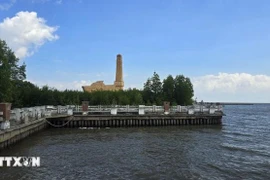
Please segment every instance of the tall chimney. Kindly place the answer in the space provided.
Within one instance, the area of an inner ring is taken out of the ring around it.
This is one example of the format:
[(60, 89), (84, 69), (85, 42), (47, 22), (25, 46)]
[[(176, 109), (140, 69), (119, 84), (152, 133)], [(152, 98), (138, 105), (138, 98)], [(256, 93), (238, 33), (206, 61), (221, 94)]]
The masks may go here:
[(119, 54), (117, 55), (116, 66), (116, 73), (115, 86), (119, 88), (119, 89), (123, 89), (124, 86), (123, 77), (122, 61), (122, 56)]

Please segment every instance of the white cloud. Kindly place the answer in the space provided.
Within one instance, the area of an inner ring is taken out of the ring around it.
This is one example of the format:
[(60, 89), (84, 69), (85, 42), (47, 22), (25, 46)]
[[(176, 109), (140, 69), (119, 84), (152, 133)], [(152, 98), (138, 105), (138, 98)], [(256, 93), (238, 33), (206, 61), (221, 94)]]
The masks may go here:
[(257, 102), (255, 101), (264, 102), (270, 102), (270, 76), (264, 75), (253, 75), (245, 73), (236, 73), (232, 74), (224, 73), (220, 73), (217, 75), (209, 75), (198, 77), (192, 78), (192, 82), (194, 86), (195, 95), (200, 99), (203, 99), (207, 101), (226, 101)]
[(14, 17), (10, 18), (5, 18), (0, 24), (0, 38), (7, 42), (8, 46), (12, 48), (18, 58), (24, 58), (33, 54), (40, 47), (46, 42), (56, 40), (59, 38), (55, 33), (59, 27), (52, 27), (47, 25), (45, 19), (38, 17), (36, 12), (21, 11), (17, 13)]
[(7, 0), (7, 1), (3, 3), (2, 1), (0, 4), (0, 10), (7, 10), (11, 8), (16, 2), (16, 0)]

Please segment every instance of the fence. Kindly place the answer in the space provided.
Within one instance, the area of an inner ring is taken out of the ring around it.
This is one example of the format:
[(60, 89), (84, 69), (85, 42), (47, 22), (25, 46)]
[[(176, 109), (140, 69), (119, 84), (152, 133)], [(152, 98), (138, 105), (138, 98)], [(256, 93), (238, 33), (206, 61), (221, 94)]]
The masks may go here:
[[(90, 113), (112, 113), (112, 111), (115, 111), (119, 113), (136, 113), (140, 114), (140, 111), (144, 113), (141, 114), (156, 113), (164, 113), (164, 106), (154, 106), (156, 105), (151, 106), (147, 106), (143, 105), (136, 106), (124, 105), (126, 106), (116, 105), (112, 105), (108, 106), (104, 105), (100, 105), (96, 106), (88, 106), (87, 112)], [(171, 106), (168, 112), (171, 113), (186, 113), (190, 114), (201, 113), (208, 113), (212, 114), (219, 111), (223, 111), (223, 110), (222, 106), (218, 105), (213, 105), (209, 106), (205, 105), (201, 105), (183, 106), (178, 105), (176, 106)], [(82, 106), (69, 106), (69, 108), (73, 110), (74, 113), (79, 113), (83, 112)]]
[[(11, 114), (10, 119), (12, 122), (17, 124), (24, 123), (31, 121), (37, 120), (44, 117), (48, 117), (61, 114), (73, 115), (73, 113), (83, 113), (82, 106), (69, 105), (65, 106), (53, 106), (50, 105), (46, 106), (41, 106), (26, 108), (19, 108), (11, 110)], [(141, 105), (137, 106), (125, 105), (126, 106), (118, 105), (99, 105), (97, 106), (88, 106), (87, 113), (103, 113), (116, 114), (127, 113), (139, 114), (164, 113), (164, 106), (149, 106)], [(214, 106), (216, 105), (209, 106), (199, 105), (187, 106), (183, 106), (177, 105), (179, 106), (171, 106), (169, 110), (169, 114), (180, 113), (192, 114), (201, 113), (206, 113), (213, 114), (219, 111), (223, 111), (222, 106)], [(0, 111), (0, 122), (1, 120), (1, 113)]]

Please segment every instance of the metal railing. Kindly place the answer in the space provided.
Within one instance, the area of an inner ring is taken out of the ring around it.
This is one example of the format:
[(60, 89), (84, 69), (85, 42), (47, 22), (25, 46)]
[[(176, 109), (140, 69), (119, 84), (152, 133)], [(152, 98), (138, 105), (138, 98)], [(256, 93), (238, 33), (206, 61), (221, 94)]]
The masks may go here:
[[(87, 111), (88, 112), (111, 112), (112, 109), (117, 109), (117, 112), (127, 112), (125, 113), (132, 112), (137, 112), (140, 110), (138, 109), (143, 109), (145, 113), (159, 113), (164, 112), (164, 106), (154, 106), (156, 105), (150, 106), (146, 106), (142, 105), (138, 106), (124, 105), (126, 106), (120, 105), (99, 105), (95, 106), (88, 106)], [(178, 105), (176, 106), (171, 106), (169, 110), (170, 113), (187, 113), (192, 111), (195, 113), (199, 113), (197, 112), (204, 113), (213, 113), (217, 111), (223, 111), (222, 106), (218, 105), (207, 106), (205, 105), (200, 105), (182, 106)], [(83, 110), (82, 106), (71, 106), (73, 112), (83, 112)]]
[[(37, 120), (44, 117), (48, 117), (58, 115), (73, 115), (73, 113), (82, 113), (83, 109), (82, 106), (73, 105), (61, 106), (53, 106), (47, 105), (49, 106), (41, 106), (26, 108), (15, 109), (11, 110), (10, 120), (16, 123), (28, 123), (26, 122)], [(142, 105), (138, 106), (130, 105), (100, 105), (94, 106), (90, 105), (85, 113), (112, 113), (112, 111), (116, 111), (118, 113), (127, 113), (139, 114), (139, 111), (145, 114), (157, 113), (156, 114), (164, 113), (164, 106), (148, 106)], [(202, 113), (209, 114), (213, 114), (217, 112), (222, 112), (223, 110), (221, 105), (212, 105), (210, 106), (202, 105), (182, 106), (178, 105), (176, 106), (171, 106), (168, 112), (171, 114), (178, 113), (191, 114)], [(1, 119), (1, 112), (0, 117)]]

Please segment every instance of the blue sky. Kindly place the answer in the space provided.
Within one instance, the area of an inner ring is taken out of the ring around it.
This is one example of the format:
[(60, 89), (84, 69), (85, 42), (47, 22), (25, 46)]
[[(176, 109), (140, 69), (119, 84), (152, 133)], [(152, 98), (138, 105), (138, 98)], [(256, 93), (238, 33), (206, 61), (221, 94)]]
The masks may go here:
[(170, 74), (174, 76), (180, 74), (190, 77), (194, 85), (195, 95), (199, 100), (212, 101), (270, 102), (270, 45), (270, 2), (261, 0), (257, 1), (243, 0), (124, 0), (0, 0), (0, 38), (5, 40), (18, 56), (27, 66), (27, 79), (40, 86), (47, 84), (58, 89), (79, 89), (83, 85), (90, 84), (98, 80), (103, 80), (107, 84), (112, 84), (115, 76), (115, 60), (118, 53), (123, 55), (125, 88), (133, 87), (142, 88), (145, 81), (156, 71), (162, 79)]

